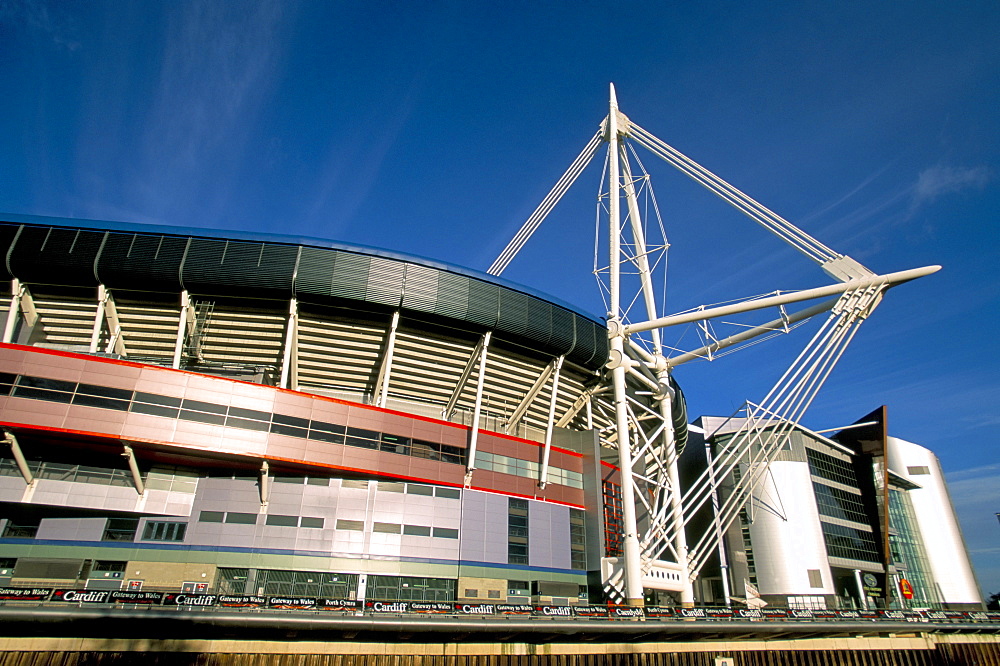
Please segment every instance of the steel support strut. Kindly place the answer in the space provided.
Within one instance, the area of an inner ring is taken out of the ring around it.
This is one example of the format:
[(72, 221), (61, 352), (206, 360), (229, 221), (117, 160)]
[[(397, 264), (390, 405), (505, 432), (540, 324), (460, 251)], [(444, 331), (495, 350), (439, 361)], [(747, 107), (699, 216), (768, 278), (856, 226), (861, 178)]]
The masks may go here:
[(610, 257), (609, 272), (610, 302), (608, 327), (611, 358), (618, 359), (618, 363), (611, 367), (621, 483), (623, 514), (623, 567), (626, 602), (631, 605), (641, 606), (644, 600), (642, 582), (640, 549), (639, 545), (632, 474), (633, 464), (630, 447), (631, 441), (626, 403), (627, 399), (624, 336), (621, 324), (620, 270), (621, 252), (620, 223), (620, 187), (618, 109), (613, 83), (610, 89), (610, 111), (607, 124), (607, 139), (609, 143), (609, 235)]

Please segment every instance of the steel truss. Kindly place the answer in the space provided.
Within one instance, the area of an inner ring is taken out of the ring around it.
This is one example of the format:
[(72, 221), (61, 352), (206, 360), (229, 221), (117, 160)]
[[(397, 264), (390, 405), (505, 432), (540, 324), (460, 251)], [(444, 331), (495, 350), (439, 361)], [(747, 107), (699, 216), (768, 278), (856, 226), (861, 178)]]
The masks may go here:
[[(499, 276), (596, 154), (601, 143), (608, 144), (603, 190), (598, 201), (598, 230), (594, 271), (607, 303), (609, 354), (604, 381), (557, 423), (563, 426), (586, 406), (589, 424), (597, 420), (608, 425), (599, 431), (604, 446), (616, 450), (621, 474), (623, 556), (604, 565), (605, 588), (614, 600), (641, 606), (644, 586), (679, 592), (682, 603), (693, 603), (693, 581), (751, 495), (765, 477), (768, 466), (808, 408), (860, 326), (892, 286), (939, 270), (936, 266), (879, 276), (846, 255), (837, 253), (631, 121), (619, 111), (612, 84), (609, 113), (595, 135), (490, 268), (490, 274)], [(634, 141), (717, 195), (820, 266), (836, 283), (799, 292), (780, 292), (664, 317), (656, 309), (664, 294), (655, 284), (665, 272), (668, 245), (647, 175), (631, 146)], [(718, 351), (791, 330), (802, 322), (825, 311), (831, 313), (794, 362), (759, 404), (748, 403), (743, 423), (695, 483), (682, 490), (678, 477), (679, 435), (686, 426), (686, 414), (673, 414), (684, 403), (670, 375), (673, 367), (697, 358), (711, 359)], [(779, 318), (718, 339), (708, 326), (720, 318), (767, 308), (779, 308)], [(691, 351), (665, 347), (661, 336), (664, 328), (691, 323), (702, 325), (707, 344)], [(697, 512), (712, 501), (719, 503), (716, 523), (688, 545), (685, 528)], [(717, 483), (741, 464), (741, 479), (724, 500), (719, 500)], [(671, 583), (652, 580), (649, 573), (658, 568), (679, 572)], [(790, 314), (784, 309), (787, 304), (836, 297)], [(629, 154), (633, 156), (642, 174), (635, 177)], [(645, 193), (649, 204), (640, 210), (639, 192)]]

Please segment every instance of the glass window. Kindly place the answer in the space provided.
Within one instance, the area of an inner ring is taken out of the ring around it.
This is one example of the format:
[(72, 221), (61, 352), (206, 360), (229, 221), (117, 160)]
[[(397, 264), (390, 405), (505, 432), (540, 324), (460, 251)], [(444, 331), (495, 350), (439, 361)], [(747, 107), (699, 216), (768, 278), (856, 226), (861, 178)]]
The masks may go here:
[(858, 481), (853, 467), (851, 463), (807, 447), (806, 451), (810, 472), (815, 476), (856, 488), (858, 487)]
[(854, 528), (822, 522), (822, 528), (829, 556), (871, 562), (879, 562), (878, 550), (872, 533)]
[(338, 519), (336, 523), (336, 529), (340, 530), (355, 531), (363, 531), (365, 522), (357, 520), (352, 520)]
[(137, 518), (109, 518), (106, 523), (106, 527), (102, 536), (102, 541), (134, 541), (139, 521)]
[(407, 525), (403, 525), (403, 535), (430, 537), (431, 535), (431, 528), (427, 526)]
[(199, 517), (200, 522), (220, 523), (224, 522), (225, 512), (217, 511), (201, 511)]
[(398, 534), (401, 532), (401, 524), (395, 524), (378, 522), (374, 522), (373, 527), (373, 532), (379, 533)]
[(72, 403), (86, 406), (127, 411), (133, 394), (132, 390), (126, 390), (87, 384), (79, 384)]
[(265, 523), (270, 526), (276, 526), (297, 527), (299, 521), (298, 516), (294, 516), (273, 514), (268, 514)]
[(270, 422), (272, 416), (269, 412), (265, 412), (237, 407), (229, 407), (228, 413), (230, 417), (236, 417), (242, 419)]
[(433, 527), (433, 535), (435, 538), (458, 539), (459, 533), (457, 529), (438, 527)]
[(9, 519), (5, 525), (2, 537), (7, 538), (35, 539), (39, 524), (38, 518), (34, 520), (28, 519), (22, 519)]
[(179, 542), (184, 540), (186, 529), (186, 523), (180, 522), (150, 521), (145, 524), (142, 540), (147, 541), (170, 541)]
[(324, 528), (324, 518), (320, 517), (302, 517), (300, 521), (300, 526), (303, 528)]
[(455, 488), (437, 487), (435, 489), (435, 495), (440, 498), (453, 499), (461, 499), (461, 491)]
[(91, 570), (93, 572), (121, 572), (125, 571), (127, 562), (123, 561), (96, 560)]
[(227, 512), (225, 522), (229, 524), (244, 524), (249, 525), (256, 524), (258, 514), (235, 512)]

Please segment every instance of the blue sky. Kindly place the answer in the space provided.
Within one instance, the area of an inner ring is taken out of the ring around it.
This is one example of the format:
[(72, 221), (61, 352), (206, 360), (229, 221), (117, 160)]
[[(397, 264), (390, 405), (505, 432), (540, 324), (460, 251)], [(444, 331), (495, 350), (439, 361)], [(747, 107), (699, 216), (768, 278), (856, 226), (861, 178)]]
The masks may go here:
[[(940, 263), (942, 272), (893, 290), (860, 332), (804, 422), (815, 429), (843, 425), (886, 403), (892, 434), (929, 447), (941, 457), (983, 589), (1000, 592), (1000, 453), (1000, 360), (991, 340), (1000, 326), (1000, 230), (995, 219), (1000, 206), (1000, 6), (995, 2), (797, 3), (461, 2), (457, 0), (372, 0), (368, 2), (0, 2), (0, 211), (316, 236), (397, 250), (485, 270), (595, 131), (607, 111), (608, 82), (616, 83), (621, 108), (630, 118), (832, 247), (881, 273)], [(780, 289), (815, 287), (827, 281), (816, 267), (651, 156), (645, 155), (671, 242), (667, 311)], [(598, 159), (503, 276), (600, 314), (604, 312), (592, 277), (594, 206), (601, 171)], [(677, 369), (694, 413), (728, 414), (746, 399), (760, 399), (809, 337), (800, 331), (726, 358)]]

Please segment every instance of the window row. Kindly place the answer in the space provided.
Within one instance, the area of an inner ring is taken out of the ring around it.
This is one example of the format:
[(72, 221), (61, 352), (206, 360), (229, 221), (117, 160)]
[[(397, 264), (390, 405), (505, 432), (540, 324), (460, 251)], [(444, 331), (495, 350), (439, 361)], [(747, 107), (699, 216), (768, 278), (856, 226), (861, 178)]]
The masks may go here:
[(384, 492), (390, 492), (403, 493), (424, 496), (434, 496), (439, 498), (452, 499), (461, 499), (461, 491), (455, 488), (414, 483), (379, 481), (377, 486), (379, 491)]
[[(372, 533), (394, 534), (451, 539), (458, 539), (459, 533), (458, 529), (450, 528), (377, 522), (373, 522)], [(364, 531), (364, 521), (356, 520), (338, 519), (336, 523), (336, 529), (347, 531)]]
[(854, 488), (858, 488), (858, 480), (853, 466), (850, 461), (845, 461), (825, 453), (806, 447), (806, 451), (809, 468), (812, 475), (849, 486)]
[(873, 534), (870, 532), (850, 527), (822, 522), (822, 528), (827, 549), (828, 556), (871, 562), (879, 562), (880, 558), (878, 554), (879, 550), (876, 544)]
[(285, 415), (157, 394), (23, 375), (0, 373), (0, 395), (4, 395), (145, 414), (221, 426), (266, 432), (287, 436), (381, 451), (457, 464), (465, 464), (465, 452), (463, 448), (396, 435)]
[[(540, 463), (511, 457), (498, 455), (478, 450), (475, 457), (475, 467), (479, 469), (509, 474), (529, 478), (537, 479), (540, 475), (541, 467)], [(557, 484), (579, 489), (583, 489), (583, 475), (578, 472), (550, 466), (547, 471), (547, 483)]]
[[(212, 511), (202, 510), (199, 515), (199, 522), (256, 525), (260, 514), (253, 513)], [(325, 519), (321, 517), (304, 517), (276, 514), (266, 514), (265, 525), (275, 526), (311, 528), (324, 528)]]
[(832, 487), (814, 481), (813, 486), (819, 513), (822, 515), (864, 524), (869, 521), (860, 495), (851, 493), (839, 488)]

